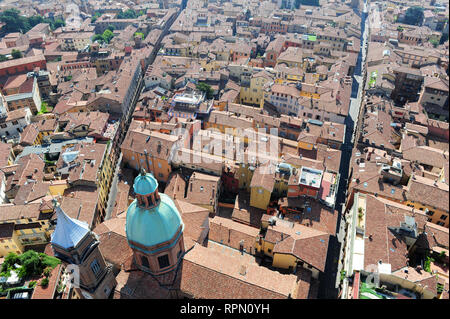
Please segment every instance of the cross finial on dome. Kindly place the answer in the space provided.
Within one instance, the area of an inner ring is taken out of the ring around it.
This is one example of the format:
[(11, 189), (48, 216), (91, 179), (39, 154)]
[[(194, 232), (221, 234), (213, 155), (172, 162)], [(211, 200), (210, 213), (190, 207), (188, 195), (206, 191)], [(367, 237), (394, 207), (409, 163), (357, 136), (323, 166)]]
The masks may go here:
[(145, 176), (146, 174), (146, 172), (144, 168), (141, 168), (140, 170), (140, 174), (141, 176)]

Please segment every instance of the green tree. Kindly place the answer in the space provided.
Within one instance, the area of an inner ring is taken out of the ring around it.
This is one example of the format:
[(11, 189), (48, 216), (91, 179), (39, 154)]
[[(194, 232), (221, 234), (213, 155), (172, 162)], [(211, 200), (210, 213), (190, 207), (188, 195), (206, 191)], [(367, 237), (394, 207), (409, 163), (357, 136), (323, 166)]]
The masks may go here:
[(0, 62), (2, 62), (8, 60), (8, 58), (4, 55), (0, 54)]
[(140, 16), (145, 14), (146, 13), (142, 10), (141, 10), (137, 12), (131, 9), (127, 9), (126, 11), (122, 11), (118, 13), (116, 17), (119, 19), (134, 19)]
[(201, 91), (206, 93), (207, 100), (208, 99), (212, 99), (213, 97), (214, 91), (211, 87), (211, 86), (203, 82), (201, 82), (196, 85), (196, 88)]
[(11, 52), (11, 54), (14, 60), (15, 59), (22, 58), (23, 56), (20, 50), (14, 49)]
[(106, 43), (110, 43), (111, 40), (114, 36), (113, 32), (111, 30), (107, 29), (103, 32), (103, 34), (102, 35), (104, 40)]
[(12, 252), (10, 252), (5, 258), (1, 268), (1, 272), (5, 272), (8, 270), (13, 268), (14, 264), (16, 264), (20, 262), (19, 257), (16, 253)]
[(422, 25), (424, 17), (424, 9), (421, 7), (415, 6), (407, 9), (405, 16), (403, 20), (403, 23), (411, 25)]
[(29, 17), (28, 18), (21, 15), (19, 10), (15, 9), (8, 9), (0, 13), (0, 21), (6, 24), (3, 28), (5, 32), (9, 33), (12, 32), (20, 32), (24, 33), (28, 32), (31, 28), (40, 23), (48, 23), (53, 31), (54, 30), (62, 26), (65, 26), (65, 21), (61, 19), (52, 20), (38, 15)]
[(100, 43), (101, 43), (105, 42), (102, 34), (96, 34), (93, 38), (94, 43), (96, 41)]
[(31, 28), (37, 25), (38, 24), (45, 22), (44, 18), (41, 16), (38, 15), (30, 17), (29, 16), (28, 21), (29, 23)]
[(439, 44), (439, 40), (434, 39), (430, 39), (429, 41), (433, 46), (435, 49)]
[(19, 259), (22, 266), (19, 271), (19, 277), (22, 278), (35, 275), (37, 276), (41, 274), (43, 270), (41, 259), (38, 253), (32, 250), (29, 250), (19, 256)]
[(142, 38), (143, 40), (144, 38), (144, 34), (140, 32), (136, 32), (134, 35), (135, 37), (138, 36)]
[(91, 19), (91, 22), (93, 23), (103, 14), (99, 12), (95, 12)]
[(44, 268), (43, 273), (46, 277), (49, 277), (52, 271), (52, 267), (48, 266)]
[(8, 33), (13, 32), (20, 32), (24, 33), (28, 32), (31, 28), (29, 23), (28, 18), (24, 17), (20, 15), (20, 11), (16, 9), (7, 9), (0, 13), (0, 21), (5, 23), (6, 25), (3, 26), (3, 30)]
[(54, 30), (60, 27), (62, 27), (66, 25), (65, 21), (60, 19), (56, 19), (55, 21), (51, 23), (51, 29)]
[(42, 279), (40, 283), (41, 286), (44, 287), (48, 286), (49, 282), (49, 279), (46, 277)]

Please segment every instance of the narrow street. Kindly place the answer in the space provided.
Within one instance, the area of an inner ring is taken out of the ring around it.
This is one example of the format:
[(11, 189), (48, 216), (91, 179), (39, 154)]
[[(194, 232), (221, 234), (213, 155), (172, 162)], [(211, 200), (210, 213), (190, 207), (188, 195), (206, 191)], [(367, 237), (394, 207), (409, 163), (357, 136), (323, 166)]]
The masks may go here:
[(340, 168), (340, 179), (335, 208), (338, 212), (337, 223), (336, 236), (330, 239), (328, 256), (324, 274), (320, 281), (319, 298), (332, 299), (337, 299), (339, 292), (340, 278), (340, 274), (342, 267), (341, 263), (345, 236), (345, 220), (342, 215), (345, 210), (345, 206), (349, 170), (352, 151), (354, 144), (354, 137), (357, 130), (360, 111), (362, 100), (364, 93), (364, 85), (365, 71), (363, 68), (366, 55), (368, 36), (367, 4), (365, 1), (361, 19), (361, 48), (358, 57), (357, 64), (355, 68), (349, 112), (345, 123), (346, 125), (345, 140), (342, 146), (342, 152)]
[(119, 159), (118, 159), (114, 174), (113, 181), (112, 181), (108, 199), (107, 208), (105, 216), (105, 220), (111, 219), (111, 215), (114, 208), (117, 194), (117, 187), (119, 179), (119, 173), (122, 160), (122, 153), (120, 153)]
[[(108, 201), (106, 210), (105, 219), (106, 220), (110, 219), (114, 208), (117, 194), (117, 187), (119, 180), (119, 173), (121, 165), (122, 159), (122, 154), (120, 150), (120, 146), (125, 136), (132, 119), (131, 113), (132, 115), (133, 113), (140, 95), (144, 88), (143, 74), (146, 74), (144, 69), (143, 73), (140, 78), (136, 94), (133, 99), (131, 103), (130, 112), (128, 119), (125, 124), (122, 132), (118, 142), (115, 146), (116, 148), (115, 153), (119, 154), (110, 188), (108, 197)], [(172, 24), (176, 20), (176, 16), (165, 30), (169, 30)], [(155, 47), (154, 52), (158, 52), (160, 48), (161, 44), (160, 43)], [(151, 65), (156, 57), (156, 54), (152, 56), (149, 66)], [(177, 13), (177, 18), (181, 11), (180, 9)], [(164, 35), (164, 31), (162, 35)]]

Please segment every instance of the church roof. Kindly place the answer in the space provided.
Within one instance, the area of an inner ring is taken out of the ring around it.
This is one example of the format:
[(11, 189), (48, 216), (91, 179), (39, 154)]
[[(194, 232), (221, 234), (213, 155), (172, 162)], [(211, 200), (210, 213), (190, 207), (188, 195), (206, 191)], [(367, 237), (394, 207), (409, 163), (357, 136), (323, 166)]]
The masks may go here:
[(127, 239), (147, 247), (151, 247), (170, 240), (175, 236), (180, 226), (184, 227), (181, 217), (175, 205), (170, 197), (164, 194), (160, 194), (161, 201), (159, 205), (150, 209), (146, 209), (138, 206), (136, 200), (133, 201), (128, 208), (126, 220), (126, 229)]
[(74, 247), (79, 243), (90, 230), (88, 224), (79, 220), (71, 218), (58, 206), (56, 209), (57, 219), (57, 223), (54, 231), (51, 237), (51, 243), (59, 246), (66, 249)]

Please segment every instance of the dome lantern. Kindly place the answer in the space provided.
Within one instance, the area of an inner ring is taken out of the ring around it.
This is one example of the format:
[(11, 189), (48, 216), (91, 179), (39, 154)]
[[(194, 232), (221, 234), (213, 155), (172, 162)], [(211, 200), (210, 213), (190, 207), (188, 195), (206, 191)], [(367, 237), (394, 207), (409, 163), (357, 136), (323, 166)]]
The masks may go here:
[(160, 204), (160, 196), (158, 190), (158, 183), (152, 174), (148, 174), (143, 168), (140, 173), (135, 179), (133, 187), (135, 192), (137, 201), (137, 205), (142, 208), (149, 209), (156, 206)]

